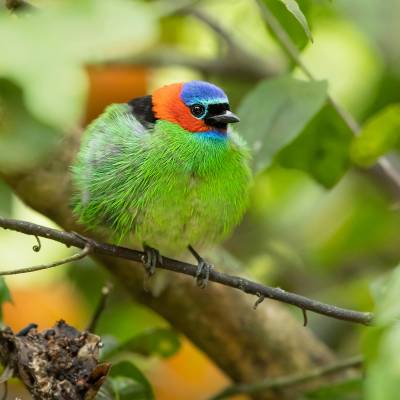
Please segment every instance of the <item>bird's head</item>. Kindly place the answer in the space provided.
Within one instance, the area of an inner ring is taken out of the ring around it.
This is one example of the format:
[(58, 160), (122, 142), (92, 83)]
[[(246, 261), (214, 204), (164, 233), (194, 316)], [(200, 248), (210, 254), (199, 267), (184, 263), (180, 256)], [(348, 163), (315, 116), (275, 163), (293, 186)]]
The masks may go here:
[(202, 81), (192, 81), (185, 83), (176, 83), (162, 87), (154, 92), (152, 97), (153, 111), (156, 119), (165, 120), (179, 125), (186, 130), (193, 133), (218, 132), (224, 134), (227, 130), (227, 124), (232, 123), (239, 122), (239, 118), (231, 112), (228, 99), (225, 93), (218, 87), (210, 83)]

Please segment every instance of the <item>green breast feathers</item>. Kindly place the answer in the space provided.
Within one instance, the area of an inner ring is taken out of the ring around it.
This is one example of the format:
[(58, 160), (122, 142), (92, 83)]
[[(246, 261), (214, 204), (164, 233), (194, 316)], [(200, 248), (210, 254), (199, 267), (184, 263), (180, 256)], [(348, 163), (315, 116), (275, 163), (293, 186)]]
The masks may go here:
[(248, 151), (242, 140), (233, 131), (227, 131), (225, 138), (209, 132), (191, 133), (177, 124), (164, 120), (157, 120), (153, 125), (145, 127), (134, 115), (128, 104), (114, 104), (107, 108), (104, 114), (88, 127), (73, 169), (73, 179), (76, 191), (74, 198), (74, 210), (80, 222), (91, 228), (108, 227), (117, 240), (126, 239), (131, 233), (137, 241), (143, 242), (164, 252), (175, 253), (183, 251), (189, 244), (198, 246), (221, 241), (240, 221), (248, 203), (248, 190), (251, 176), (248, 164)]

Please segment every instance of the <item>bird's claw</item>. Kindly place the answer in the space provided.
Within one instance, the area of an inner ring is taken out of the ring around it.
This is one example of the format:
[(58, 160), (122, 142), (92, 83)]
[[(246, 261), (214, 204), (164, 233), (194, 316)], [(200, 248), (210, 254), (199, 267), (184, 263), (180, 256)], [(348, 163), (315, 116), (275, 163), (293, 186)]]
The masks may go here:
[(96, 242), (92, 239), (82, 235), (74, 231), (71, 231), (72, 236), (73, 235), (84, 242), (86, 246), (90, 246), (92, 248), (96, 247)]
[(143, 246), (144, 252), (145, 253), (142, 257), (142, 260), (146, 273), (149, 278), (155, 273), (157, 265), (162, 265), (163, 261), (162, 257), (159, 251), (149, 246), (145, 245)]
[(211, 264), (207, 263), (204, 259), (200, 257), (198, 260), (198, 263), (195, 277), (196, 279), (197, 286), (198, 286), (203, 289), (207, 287), (209, 279), (210, 271), (215, 267)]

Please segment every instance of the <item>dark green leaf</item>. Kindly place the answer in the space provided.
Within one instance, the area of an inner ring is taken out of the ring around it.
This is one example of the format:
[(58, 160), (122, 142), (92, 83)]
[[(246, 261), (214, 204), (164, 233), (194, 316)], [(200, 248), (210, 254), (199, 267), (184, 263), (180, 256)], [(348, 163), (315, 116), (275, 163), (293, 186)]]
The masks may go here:
[(112, 379), (112, 383), (114, 390), (118, 395), (120, 400), (154, 400), (154, 395), (150, 383), (140, 370), (133, 364), (127, 361), (122, 361), (111, 368), (110, 375)]
[(325, 103), (327, 96), (327, 82), (308, 82), (294, 79), (288, 76), (270, 80), (264, 80), (252, 91), (246, 97), (242, 103), (238, 112), (241, 118), (240, 131), (252, 148), (254, 157), (254, 169), (258, 172), (270, 166), (276, 153), (293, 141), (303, 130), (308, 122), (318, 113)]
[[(312, 5), (311, 0), (263, 0), (265, 4), (278, 20), (284, 29), (298, 48), (303, 49), (308, 42), (308, 40), (311, 36), (306, 17), (310, 12)], [(271, 35), (275, 36), (275, 34), (271, 31)]]
[(46, 123), (37, 119), (26, 109), (23, 98), (22, 90), (14, 84), (9, 81), (0, 79), (0, 168), (4, 171), (10, 171), (33, 167), (33, 166), (41, 157), (45, 156), (60, 137), (57, 131), (53, 129)]
[(369, 119), (364, 126), (359, 136), (354, 139), (351, 149), (351, 157), (354, 162), (355, 163), (361, 166), (369, 166), (375, 163), (378, 158), (400, 144), (400, 104), (393, 104), (388, 106)]
[(303, 131), (289, 146), (282, 150), (278, 156), (279, 163), (284, 167), (300, 169), (305, 171), (321, 184), (329, 188), (336, 184), (347, 170), (350, 164), (349, 157), (349, 149), (353, 136), (352, 132), (345, 123), (332, 106), (328, 104), (316, 115)]
[(284, 3), (288, 11), (293, 14), (293, 15), (301, 25), (308, 38), (312, 41), (313, 41), (312, 35), (306, 18), (299, 6), (298, 2), (295, 0), (279, 0)]
[(0, 320), (2, 320), (2, 314), (3, 304), (7, 302), (12, 302), (11, 294), (10, 293), (6, 283), (4, 277), (0, 277)]
[(104, 355), (104, 358), (109, 358), (114, 356), (119, 353), (129, 352), (147, 356), (155, 355), (162, 357), (170, 357), (178, 351), (180, 347), (180, 341), (176, 332), (170, 329), (156, 328), (144, 332), (138, 335), (116, 347)]
[(313, 391), (305, 394), (300, 400), (363, 400), (362, 389), (362, 380), (358, 379), (346, 380), (348, 381), (334, 383), (328, 386), (323, 387)]

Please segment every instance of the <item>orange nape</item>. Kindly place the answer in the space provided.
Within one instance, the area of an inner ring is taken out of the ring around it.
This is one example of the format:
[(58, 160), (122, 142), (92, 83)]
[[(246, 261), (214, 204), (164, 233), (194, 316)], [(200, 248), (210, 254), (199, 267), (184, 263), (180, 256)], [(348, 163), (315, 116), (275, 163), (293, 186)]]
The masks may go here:
[(183, 128), (191, 132), (203, 132), (207, 131), (211, 128), (206, 125), (204, 121), (196, 118), (191, 113), (189, 107), (185, 105), (181, 98), (181, 94), (183, 86), (183, 83), (176, 83), (164, 86), (153, 92), (153, 111), (156, 117), (156, 118), (168, 121), (179, 125)]

